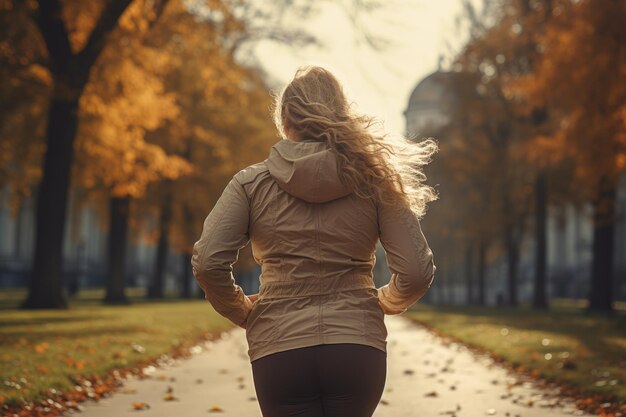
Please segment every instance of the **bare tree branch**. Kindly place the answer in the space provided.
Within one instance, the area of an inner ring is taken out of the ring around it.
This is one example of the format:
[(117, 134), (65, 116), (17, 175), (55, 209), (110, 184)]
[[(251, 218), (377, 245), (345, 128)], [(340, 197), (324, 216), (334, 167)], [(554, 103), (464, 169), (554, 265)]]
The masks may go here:
[(99, 18), (85, 46), (80, 52), (77, 57), (79, 65), (88, 68), (94, 63), (105, 45), (106, 41), (106, 35), (112, 31), (117, 24), (120, 17), (133, 0), (112, 0), (105, 8)]

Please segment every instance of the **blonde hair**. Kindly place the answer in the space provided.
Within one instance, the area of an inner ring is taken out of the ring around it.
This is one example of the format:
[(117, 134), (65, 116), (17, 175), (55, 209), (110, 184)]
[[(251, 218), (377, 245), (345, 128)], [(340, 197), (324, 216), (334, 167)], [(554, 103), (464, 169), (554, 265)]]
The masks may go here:
[(426, 211), (426, 203), (438, 199), (435, 189), (423, 183), (427, 178), (422, 169), (431, 161), (432, 155), (438, 151), (438, 144), (432, 137), (421, 142), (414, 142), (404, 137), (374, 131), (379, 122), (373, 117), (357, 114), (352, 109), (344, 94), (343, 87), (331, 72), (319, 66), (306, 66), (298, 69), (294, 77), (275, 98), (274, 109), (274, 120), (279, 131), (283, 137), (288, 138), (287, 130), (294, 140), (309, 138), (326, 142), (338, 155), (338, 169), (340, 180), (360, 198), (374, 199), (383, 204), (387, 204), (399, 210), (409, 208), (421, 219)]

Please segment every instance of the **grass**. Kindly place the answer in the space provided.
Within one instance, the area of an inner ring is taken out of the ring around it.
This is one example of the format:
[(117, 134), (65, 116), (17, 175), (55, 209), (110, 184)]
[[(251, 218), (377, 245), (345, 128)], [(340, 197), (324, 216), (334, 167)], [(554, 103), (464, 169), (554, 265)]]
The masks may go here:
[(136, 298), (131, 305), (106, 306), (101, 303), (102, 295), (101, 291), (86, 291), (80, 298), (71, 301), (71, 308), (67, 310), (46, 310), (28, 311), (15, 309), (24, 294), (18, 291), (11, 290), (0, 292), (0, 404), (15, 404), (25, 401), (37, 401), (49, 395), (51, 389), (63, 392), (73, 388), (72, 376), (104, 375), (114, 369), (127, 368), (170, 352), (178, 346), (196, 342), (207, 336), (232, 327), (230, 322), (215, 312), (207, 301), (203, 300), (146, 302)]
[[(22, 311), (16, 308), (26, 294), (20, 290), (0, 291), (0, 403), (13, 404), (24, 401), (37, 401), (49, 395), (51, 389), (63, 391), (73, 388), (72, 376), (103, 375), (114, 369), (128, 368), (171, 351), (182, 343), (193, 343), (206, 336), (232, 327), (230, 322), (217, 314), (205, 300), (166, 300), (158, 302), (145, 302), (141, 291), (130, 289), (132, 305), (106, 306), (101, 303), (103, 292), (98, 290), (81, 291), (80, 297), (71, 301), (69, 310)], [(626, 314), (622, 310), (613, 318), (585, 315), (577, 305), (562, 303), (548, 312), (534, 311), (528, 308), (440, 307), (418, 304), (406, 313), (407, 317), (435, 328), (440, 332), (496, 354), (512, 364), (534, 370), (542, 376), (573, 384), (588, 392), (614, 396), (626, 401)]]
[(615, 396), (618, 401), (626, 401), (626, 314), (619, 312), (613, 317), (586, 314), (579, 309), (564, 305), (553, 307), (549, 312), (537, 311), (526, 307), (510, 308), (443, 306), (431, 306), (420, 304), (406, 312), (408, 318), (435, 328), (438, 332), (452, 337), (466, 344), (494, 353), (516, 367), (521, 366), (537, 375), (547, 379), (566, 383), (579, 388), (585, 393)]

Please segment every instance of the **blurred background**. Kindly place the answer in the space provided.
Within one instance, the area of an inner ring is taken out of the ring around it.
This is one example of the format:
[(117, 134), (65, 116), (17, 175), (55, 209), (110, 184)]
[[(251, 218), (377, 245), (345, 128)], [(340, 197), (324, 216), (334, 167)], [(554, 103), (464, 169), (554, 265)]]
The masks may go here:
[[(35, 400), (41, 415), (77, 406), (76, 401), (99, 398), (119, 385), (119, 372), (133, 372), (161, 355), (188, 352), (190, 346), (234, 325), (209, 308), (191, 273), (190, 257), (205, 220), (230, 178), (241, 169), (265, 159), (279, 138), (271, 117), (272, 96), (305, 64), (327, 66), (341, 80), (356, 111), (380, 118), (388, 132), (405, 135), (415, 141), (435, 137), (441, 149), (426, 168), (427, 182), (439, 192), (439, 199), (429, 204), (422, 226), (435, 257), (437, 272), (431, 291), (403, 316), (505, 360), (513, 369), (566, 384), (569, 395), (579, 396), (578, 408), (606, 416), (626, 415), (626, 138), (626, 1), (618, 0), (93, 0), (0, 0), (0, 359), (0, 407), (29, 416)], [(241, 252), (233, 275), (248, 295), (258, 291), (260, 271), (248, 246)], [(380, 245), (374, 271), (376, 286), (384, 285), (390, 277)]]
[[(431, 204), (423, 226), (439, 265), (436, 283), (425, 300), (441, 304), (518, 305), (548, 306), (551, 299), (567, 299), (593, 310), (612, 311), (626, 298), (626, 187), (624, 183), (626, 114), (624, 2), (610, 0), (404, 1), (347, 0), (327, 1), (182, 0), (0, 1), (0, 188), (0, 285), (29, 308), (62, 308), (82, 291), (100, 287), (105, 302), (128, 302), (127, 288), (151, 298), (199, 296), (190, 269), (190, 252), (201, 231), (203, 221), (233, 173), (265, 158), (278, 137), (270, 115), (271, 98), (302, 64), (320, 64), (336, 71), (357, 111), (380, 117), (389, 132), (405, 134), (415, 140), (435, 136), (441, 150), (427, 170), (428, 183), (436, 187), (441, 199)], [(258, 291), (258, 269), (247, 247), (236, 266), (237, 280), (249, 294)], [(380, 247), (375, 279), (380, 286), (389, 278)]]

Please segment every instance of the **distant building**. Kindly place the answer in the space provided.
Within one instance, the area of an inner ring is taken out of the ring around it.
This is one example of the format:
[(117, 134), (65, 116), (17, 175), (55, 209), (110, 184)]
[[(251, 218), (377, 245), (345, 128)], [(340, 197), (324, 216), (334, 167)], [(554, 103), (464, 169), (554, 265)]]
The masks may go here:
[[(587, 299), (590, 281), (593, 237), (592, 210), (591, 204), (586, 204), (583, 208), (578, 210), (572, 204), (563, 208), (549, 207), (547, 223), (548, 294), (554, 298), (570, 298)], [(411, 93), (407, 108), (404, 113), (406, 121), (406, 135), (419, 138), (431, 136), (451, 121), (449, 108), (455, 98), (454, 91), (450, 91), (451, 77), (461, 76), (457, 73), (437, 71), (420, 81)], [(615, 230), (614, 277), (615, 300), (626, 300), (626, 171), (622, 176), (618, 192), (617, 205), (619, 220)], [(535, 248), (533, 231), (529, 230), (522, 242), (519, 267), (518, 295), (521, 302), (530, 302), (532, 298)], [(463, 267), (449, 268), (445, 265), (445, 289), (441, 287), (441, 276), (434, 288), (441, 295), (434, 298), (440, 300), (442, 292), (447, 292), (443, 298), (453, 303), (465, 303), (465, 280)], [(486, 287), (488, 304), (495, 304), (499, 293), (506, 297), (506, 258), (502, 257), (488, 266)], [(445, 141), (445, 137), (438, 140)]]
[(428, 132), (435, 131), (450, 122), (449, 112), (447, 108), (448, 104), (454, 99), (454, 95), (446, 85), (446, 80), (449, 80), (455, 74), (448, 72), (444, 72), (438, 71), (421, 80), (410, 95), (408, 106), (404, 113), (406, 121), (406, 132), (408, 135), (415, 134), (419, 136), (427, 136)]
[[(64, 246), (64, 285), (69, 289), (73, 286), (78, 288), (103, 287), (107, 269), (106, 264), (108, 231), (101, 228), (97, 211), (87, 207), (74, 212), (75, 205), (69, 204), (68, 215), (66, 223)], [(9, 193), (8, 187), (0, 190), (0, 288), (19, 287), (27, 286), (34, 252), (35, 232), (35, 197), (30, 197), (24, 200), (16, 217), (12, 217), (7, 208)], [(156, 245), (130, 239), (127, 246), (126, 269), (128, 287), (145, 285), (150, 281), (154, 268), (154, 258), (156, 254)], [(173, 276), (179, 273), (179, 262), (171, 262), (166, 274), (171, 278), (167, 280), (168, 285), (173, 285)], [(70, 190), (70, 202), (74, 197), (74, 190)]]
[[(76, 193), (71, 189), (64, 244), (63, 285), (69, 291), (87, 288), (100, 288), (104, 286), (107, 269), (106, 263), (108, 231), (103, 229), (99, 218), (102, 214), (86, 206), (74, 212), (75, 204), (70, 204)], [(8, 208), (9, 188), (0, 189), (0, 288), (20, 288), (28, 285), (34, 252), (35, 234), (35, 197), (30, 197), (24, 200), (16, 216), (12, 216)], [(126, 256), (126, 279), (127, 287), (147, 287), (154, 273), (156, 250), (156, 243), (149, 243), (140, 236), (133, 236), (129, 233)], [(180, 276), (183, 272), (183, 255), (170, 249), (165, 275), (165, 291), (178, 291), (180, 284)], [(145, 218), (149, 227), (156, 227), (156, 219)], [(192, 287), (196, 292), (200, 291), (191, 275)], [(251, 283), (247, 288), (251, 290), (258, 289), (258, 285)]]

